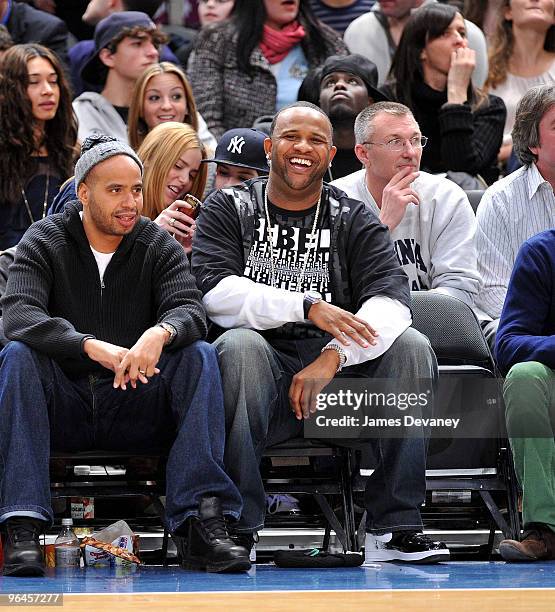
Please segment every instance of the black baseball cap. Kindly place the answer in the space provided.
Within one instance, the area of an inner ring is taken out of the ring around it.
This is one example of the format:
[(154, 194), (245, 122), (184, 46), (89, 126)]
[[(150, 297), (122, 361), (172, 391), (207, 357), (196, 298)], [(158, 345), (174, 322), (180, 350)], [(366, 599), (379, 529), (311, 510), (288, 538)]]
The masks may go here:
[(95, 52), (81, 69), (81, 76), (83, 80), (92, 83), (98, 83), (99, 79), (98, 77), (106, 71), (106, 67), (101, 61), (99, 56), (101, 50), (109, 45), (111, 41), (115, 38), (125, 29), (140, 27), (150, 30), (156, 29), (156, 25), (146, 13), (135, 11), (121, 11), (112, 14), (99, 21), (95, 28), (94, 36)]
[(355, 75), (361, 79), (365, 84), (369, 97), (373, 98), (374, 102), (385, 101), (389, 101), (388, 97), (377, 88), (378, 78), (378, 73), (376, 65), (367, 58), (359, 54), (352, 54), (347, 56), (330, 56), (321, 67), (319, 73), (320, 85), (326, 76), (335, 72), (342, 72)]
[(261, 173), (268, 174), (269, 169), (264, 148), (264, 140), (268, 137), (263, 132), (250, 128), (238, 128), (229, 130), (223, 134), (217, 145), (214, 158), (203, 160), (205, 162), (212, 162), (253, 169)]

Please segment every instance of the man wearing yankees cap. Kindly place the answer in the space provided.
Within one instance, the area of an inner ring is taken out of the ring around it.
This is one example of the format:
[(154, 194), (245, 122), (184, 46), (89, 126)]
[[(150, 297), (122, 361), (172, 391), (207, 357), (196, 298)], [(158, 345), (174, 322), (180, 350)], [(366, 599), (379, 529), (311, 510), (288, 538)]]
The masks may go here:
[(219, 141), (213, 158), (202, 161), (216, 163), (215, 189), (221, 189), (239, 184), (244, 181), (263, 175), (267, 175), (269, 170), (264, 149), (264, 141), (266, 136), (263, 132), (250, 128), (238, 128), (226, 131)]

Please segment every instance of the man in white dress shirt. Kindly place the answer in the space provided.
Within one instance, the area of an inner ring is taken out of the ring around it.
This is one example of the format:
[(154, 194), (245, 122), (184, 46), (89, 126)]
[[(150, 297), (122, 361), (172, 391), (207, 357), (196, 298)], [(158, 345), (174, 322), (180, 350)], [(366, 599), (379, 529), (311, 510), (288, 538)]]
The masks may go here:
[(484, 329), (489, 342), (493, 345), (498, 324), (515, 260), (521, 245), (529, 238), (542, 231), (555, 227), (555, 198), (553, 190), (555, 185), (555, 85), (542, 85), (533, 88), (522, 98), (517, 109), (513, 131), (513, 148), (518, 158), (524, 165), (516, 171), (495, 183), (484, 194), (477, 212), (478, 228), (476, 238), (478, 257), (478, 269), (483, 279), (483, 287), (475, 302), (490, 319)]

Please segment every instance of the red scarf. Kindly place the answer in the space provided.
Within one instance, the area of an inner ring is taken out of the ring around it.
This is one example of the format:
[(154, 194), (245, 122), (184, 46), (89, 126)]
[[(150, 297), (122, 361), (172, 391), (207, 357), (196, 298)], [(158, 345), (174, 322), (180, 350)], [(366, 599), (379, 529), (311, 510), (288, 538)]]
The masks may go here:
[(280, 62), (286, 57), (293, 47), (299, 43), (305, 37), (305, 31), (302, 25), (298, 21), (293, 21), (282, 29), (277, 31), (264, 24), (263, 36), (260, 45), (261, 51), (270, 64), (274, 64)]

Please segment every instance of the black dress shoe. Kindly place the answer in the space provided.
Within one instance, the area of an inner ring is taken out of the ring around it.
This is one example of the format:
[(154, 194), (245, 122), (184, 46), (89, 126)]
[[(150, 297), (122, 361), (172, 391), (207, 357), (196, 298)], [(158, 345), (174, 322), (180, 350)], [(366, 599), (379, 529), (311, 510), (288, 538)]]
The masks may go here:
[(249, 552), (249, 557), (251, 551), (253, 547), (259, 540), (258, 533), (254, 532), (242, 532), (238, 533), (236, 532), (230, 531), (230, 537), (236, 545), (240, 546), (244, 548)]
[(226, 524), (221, 509), (219, 497), (206, 497), (201, 500), (199, 508), (199, 516), (188, 519), (186, 524), (187, 530), (187, 535), (186, 539), (178, 534), (174, 535), (174, 540), (182, 557), (182, 567), (186, 569), (203, 570), (210, 572), (223, 572), (246, 571), (250, 569), (249, 552), (244, 548), (235, 544), (228, 534)]
[(25, 516), (8, 518), (2, 525), (2, 536), (4, 559), (3, 574), (7, 576), (44, 576), (45, 568), (39, 537), (46, 525), (47, 522)]

